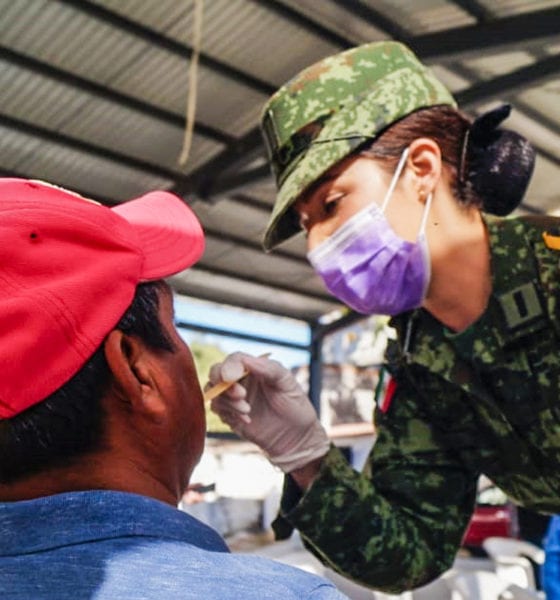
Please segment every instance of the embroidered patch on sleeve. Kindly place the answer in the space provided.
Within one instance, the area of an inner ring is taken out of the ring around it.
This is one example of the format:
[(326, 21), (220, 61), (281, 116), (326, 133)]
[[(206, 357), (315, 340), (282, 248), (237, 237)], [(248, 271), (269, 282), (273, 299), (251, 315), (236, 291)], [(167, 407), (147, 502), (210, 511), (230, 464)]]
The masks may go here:
[(385, 414), (389, 410), (397, 385), (395, 379), (391, 378), (388, 383), (383, 397), (379, 403), (379, 409)]

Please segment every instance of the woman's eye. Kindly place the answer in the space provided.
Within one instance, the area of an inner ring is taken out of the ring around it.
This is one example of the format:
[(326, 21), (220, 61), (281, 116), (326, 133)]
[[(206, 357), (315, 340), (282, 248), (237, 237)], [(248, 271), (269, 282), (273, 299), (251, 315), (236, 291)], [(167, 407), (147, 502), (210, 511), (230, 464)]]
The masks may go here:
[(332, 214), (337, 208), (340, 201), (344, 195), (342, 194), (336, 194), (326, 198), (324, 204), (324, 210), (326, 214)]

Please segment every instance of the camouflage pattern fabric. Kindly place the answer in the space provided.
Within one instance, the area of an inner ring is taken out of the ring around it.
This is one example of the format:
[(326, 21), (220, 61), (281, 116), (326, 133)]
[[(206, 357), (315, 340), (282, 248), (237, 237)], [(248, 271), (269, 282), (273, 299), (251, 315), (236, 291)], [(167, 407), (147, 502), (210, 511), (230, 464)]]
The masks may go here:
[(275, 529), (286, 534), (288, 525), (298, 527), (307, 546), (324, 562), (346, 576), (378, 589), (394, 593), (424, 585), (451, 566), (472, 512), (478, 476), (484, 472), (516, 502), (534, 510), (560, 513), (560, 300), (559, 252), (543, 243), (543, 231), (560, 227), (558, 218), (525, 218), (487, 221), (492, 257), (493, 293), (483, 316), (463, 333), (451, 333), (422, 308), (391, 320), (399, 336), (387, 349), (387, 366), (398, 384), (388, 412), (376, 411), (377, 439), (362, 473), (354, 472), (336, 448), (331, 449), (319, 477), (296, 506), (285, 497)]
[(389, 125), (418, 109), (443, 104), (455, 106), (455, 101), (449, 92), (406, 46), (394, 41), (385, 41), (363, 45), (324, 59), (301, 72), (274, 94), (264, 108), (261, 125), (272, 168), (279, 189), (277, 199), (263, 240), (264, 248), (269, 249), (297, 233), (299, 229), (289, 209), (301, 193), (331, 167), (368, 140), (372, 140)]

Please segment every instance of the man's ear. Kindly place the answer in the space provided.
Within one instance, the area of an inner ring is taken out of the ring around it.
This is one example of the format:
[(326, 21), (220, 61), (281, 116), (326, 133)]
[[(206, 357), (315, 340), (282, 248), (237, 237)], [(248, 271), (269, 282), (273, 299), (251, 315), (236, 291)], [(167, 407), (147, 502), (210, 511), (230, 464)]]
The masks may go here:
[(409, 146), (408, 166), (410, 167), (415, 179), (415, 186), (420, 199), (425, 199), (428, 194), (433, 192), (442, 175), (442, 164), (441, 151), (439, 145), (432, 138), (417, 138)]
[(134, 336), (130, 336), (119, 330), (113, 330), (107, 337), (104, 343), (104, 351), (106, 360), (113, 377), (113, 382), (118, 398), (125, 406), (127, 410), (142, 414), (152, 420), (160, 422), (164, 419), (166, 406), (159, 392), (158, 383), (159, 364), (155, 352), (145, 345), (142, 340)]

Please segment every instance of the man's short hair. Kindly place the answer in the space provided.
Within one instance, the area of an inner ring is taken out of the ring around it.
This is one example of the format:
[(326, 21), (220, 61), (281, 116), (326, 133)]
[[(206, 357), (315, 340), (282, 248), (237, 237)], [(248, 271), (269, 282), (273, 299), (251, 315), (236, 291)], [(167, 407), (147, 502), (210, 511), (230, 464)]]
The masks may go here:
[[(103, 441), (104, 416), (102, 406), (102, 400), (111, 382), (111, 373), (105, 358), (102, 344), (79, 371), (64, 385), (45, 399), (10, 419), (0, 420), (0, 483), (7, 483), (26, 475), (77, 459), (84, 454), (100, 447)], [(139, 284), (131, 304), (115, 328), (129, 335), (139, 337), (148, 347), (165, 352), (173, 352), (175, 347), (159, 318), (159, 298), (164, 289), (163, 281)], [(32, 365), (28, 376), (33, 377)]]

